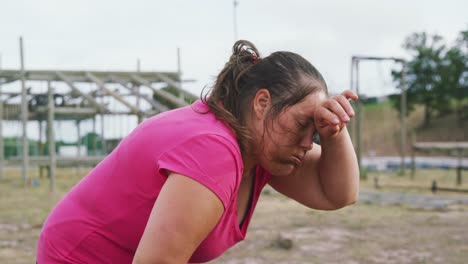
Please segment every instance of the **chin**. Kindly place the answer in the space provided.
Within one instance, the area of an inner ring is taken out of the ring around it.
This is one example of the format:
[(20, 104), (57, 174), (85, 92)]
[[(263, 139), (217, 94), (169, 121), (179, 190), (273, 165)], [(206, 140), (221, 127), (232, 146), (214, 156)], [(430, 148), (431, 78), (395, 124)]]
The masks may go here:
[(298, 167), (293, 164), (283, 164), (279, 165), (272, 166), (269, 168), (264, 168), (271, 174), (277, 176), (287, 176), (292, 174), (297, 168)]

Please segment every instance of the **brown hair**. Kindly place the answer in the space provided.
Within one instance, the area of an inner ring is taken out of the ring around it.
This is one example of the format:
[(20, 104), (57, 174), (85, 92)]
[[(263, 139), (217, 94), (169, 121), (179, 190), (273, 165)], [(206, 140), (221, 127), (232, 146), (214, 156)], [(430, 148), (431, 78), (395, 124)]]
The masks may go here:
[(327, 91), (326, 84), (318, 70), (309, 62), (300, 55), (290, 52), (283, 51), (275, 52), (262, 59), (259, 52), (253, 43), (246, 40), (239, 40), (234, 45), (231, 57), (217, 77), (214, 86), (209, 94), (202, 95), (202, 100), (218, 118), (231, 128), (236, 135), (242, 154), (249, 153), (251, 135), (245, 123), (246, 115), (251, 109), (250, 104), (259, 89), (267, 89), (271, 95), (272, 101), (271, 109), (267, 115), (271, 121), (287, 108), (302, 101), (307, 95), (320, 89)]

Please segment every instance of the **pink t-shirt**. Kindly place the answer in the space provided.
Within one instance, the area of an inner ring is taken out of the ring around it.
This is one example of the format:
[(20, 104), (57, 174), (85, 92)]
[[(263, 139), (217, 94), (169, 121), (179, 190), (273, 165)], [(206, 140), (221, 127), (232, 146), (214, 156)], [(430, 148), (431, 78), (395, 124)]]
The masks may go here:
[[(211, 113), (203, 114), (208, 108), (199, 100), (190, 106), (163, 113), (148, 119), (140, 125), (120, 143), (118, 147), (103, 160), (85, 177), (58, 203), (45, 222), (38, 242), (37, 257), (39, 263), (131, 263), (137, 247), (156, 199), (167, 178), (167, 171), (173, 171), (194, 179), (213, 191), (223, 203), (225, 210), (220, 220), (211, 232), (192, 255), (190, 262), (206, 262), (215, 258), (244, 238), (255, 206), (262, 189), (270, 177), (269, 173), (257, 166), (251, 207), (240, 229), (237, 216), (237, 194), (243, 171), (243, 164), (238, 144), (232, 132)], [(184, 195), (184, 190), (180, 190), (180, 195)]]

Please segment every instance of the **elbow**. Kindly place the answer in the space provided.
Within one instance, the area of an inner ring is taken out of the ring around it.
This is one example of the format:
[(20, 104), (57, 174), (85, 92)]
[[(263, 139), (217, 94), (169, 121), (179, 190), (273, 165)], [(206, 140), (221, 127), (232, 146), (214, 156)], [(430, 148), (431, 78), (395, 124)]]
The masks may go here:
[(334, 211), (332, 210), (338, 210), (354, 204), (358, 201), (355, 200), (350, 200), (348, 201), (334, 204), (333, 206), (335, 206), (330, 210)]
[(135, 256), (132, 261), (132, 264), (143, 264), (156, 263), (156, 262), (148, 260), (149, 259), (145, 259), (139, 256)]
[(344, 203), (342, 207), (340, 208), (343, 208), (354, 204), (357, 203), (358, 199), (358, 195), (356, 195), (351, 199), (350, 199)]
[(359, 192), (356, 192), (356, 194), (345, 198), (337, 201), (330, 201), (331, 205), (330, 211), (342, 209), (343, 208), (354, 204), (357, 203), (357, 202), (359, 198)]
[(171, 264), (178, 263), (173, 260), (167, 259), (168, 258), (164, 259), (158, 258), (159, 259), (150, 258), (146, 258), (141, 256), (135, 255), (132, 261), (132, 264)]

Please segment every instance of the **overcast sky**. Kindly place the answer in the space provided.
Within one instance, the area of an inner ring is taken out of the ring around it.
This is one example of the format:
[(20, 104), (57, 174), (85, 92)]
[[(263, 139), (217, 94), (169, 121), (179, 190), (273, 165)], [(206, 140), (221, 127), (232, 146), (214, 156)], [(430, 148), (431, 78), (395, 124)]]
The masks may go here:
[[(52, 69), (135, 70), (137, 57), (141, 59), (141, 70), (160, 70), (175, 71), (177, 67), (176, 50), (180, 47), (184, 78), (197, 79), (195, 83), (184, 85), (188, 89), (198, 94), (203, 86), (210, 84), (228, 58), (234, 41), (233, 0), (161, 1), (79, 0), (0, 0), (0, 50), (3, 60), (3, 68), (19, 68), (18, 36), (23, 36), (25, 44), (25, 64), (28, 69)], [(256, 44), (263, 56), (278, 50), (287, 50), (299, 53), (314, 64), (323, 74), (332, 92), (338, 92), (349, 87), (350, 57), (354, 55), (407, 56), (401, 46), (405, 36), (416, 31), (425, 31), (442, 35), (449, 43), (453, 41), (459, 31), (468, 27), (468, 1), (460, 0), (403, 1), (349, 0), (310, 1), (302, 0), (277, 1), (257, 0), (238, 0), (237, 14), (239, 38), (248, 39)], [(361, 69), (361, 84), (368, 93), (380, 94), (379, 89), (391, 86), (389, 73), (390, 63), (383, 64), (365, 63)]]

